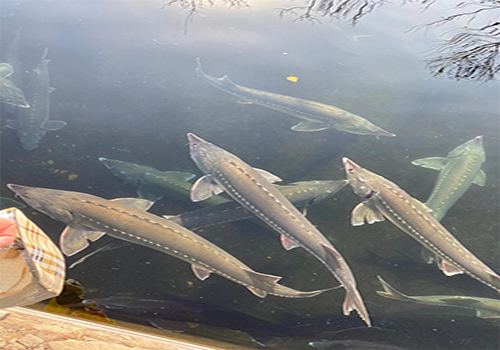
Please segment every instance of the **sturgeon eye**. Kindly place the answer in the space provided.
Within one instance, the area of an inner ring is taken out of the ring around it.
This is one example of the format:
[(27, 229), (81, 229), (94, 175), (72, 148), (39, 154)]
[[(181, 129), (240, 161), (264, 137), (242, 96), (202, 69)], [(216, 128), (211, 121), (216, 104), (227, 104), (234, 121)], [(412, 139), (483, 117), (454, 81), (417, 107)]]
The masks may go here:
[(365, 197), (365, 199), (369, 199), (373, 196), (374, 192), (372, 189)]

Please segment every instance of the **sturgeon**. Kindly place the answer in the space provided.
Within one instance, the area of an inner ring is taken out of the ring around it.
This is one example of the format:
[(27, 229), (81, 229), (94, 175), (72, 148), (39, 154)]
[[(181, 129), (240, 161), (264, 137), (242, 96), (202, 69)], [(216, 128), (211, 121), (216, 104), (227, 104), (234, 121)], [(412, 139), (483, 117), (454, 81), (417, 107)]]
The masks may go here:
[(347, 158), (342, 158), (348, 180), (354, 192), (362, 198), (363, 202), (357, 205), (352, 212), (351, 223), (354, 227), (365, 223), (372, 224), (387, 219), (404, 232), (419, 242), (439, 259), (439, 266), (445, 275), (449, 276), (464, 273), (493, 289), (500, 293), (500, 277), (464, 246), (430, 213), (430, 209), (421, 202), (411, 196), (392, 182), (379, 175), (365, 169)]
[(39, 143), (48, 131), (56, 131), (64, 127), (67, 123), (63, 121), (49, 120), (50, 112), (50, 93), (55, 90), (50, 85), (50, 78), (48, 68), (48, 64), (50, 60), (46, 59), (48, 52), (46, 47), (37, 68), (33, 70), (31, 79), (25, 89), (26, 96), (31, 103), (30, 109), (19, 109), (17, 119), (7, 120), (6, 126), (16, 130), (22, 146), (26, 150), (32, 150), (38, 147)]
[(196, 58), (197, 63), (196, 74), (206, 82), (222, 90), (243, 100), (286, 113), (305, 120), (290, 128), (295, 131), (311, 132), (332, 129), (360, 135), (373, 135), (378, 138), (381, 136), (392, 137), (397, 136), (375, 125), (366, 119), (349, 112), (333, 106), (317, 102), (245, 87), (234, 84), (226, 74), (220, 78), (215, 78), (203, 72), (200, 59)]
[(264, 298), (269, 294), (282, 297), (301, 298), (313, 297), (323, 292), (323, 290), (307, 292), (298, 291), (284, 286), (277, 283), (282, 277), (256, 272), (233, 256), (195, 233), (156, 215), (145, 212), (152, 205), (151, 201), (135, 198), (123, 198), (108, 200), (88, 194), (76, 192), (30, 187), (11, 184), (6, 186), (32, 207), (59, 221), (68, 225), (60, 236), (60, 246), (64, 254), (70, 256), (86, 248), (89, 244), (88, 240), (95, 241), (105, 234), (129, 242), (151, 248), (180, 259), (189, 263), (195, 276), (201, 280), (207, 279), (211, 273), (215, 273), (245, 287), (258, 297)]
[(370, 318), (356, 284), (353, 273), (342, 256), (320, 231), (314, 227), (271, 183), (282, 181), (279, 177), (260, 169), (255, 169), (236, 156), (204, 140), (189, 132), (187, 136), (189, 143), (191, 157), (198, 167), (205, 175), (197, 180), (191, 190), (191, 200), (198, 202), (224, 191), (248, 210), (280, 234), (281, 243), (287, 251), (297, 247), (302, 247), (325, 265), (340, 283), (346, 292), (343, 304), (343, 315), (349, 315), (351, 311), (355, 310), (367, 325), (371, 326)]
[(469, 188), (474, 183), (480, 186), (484, 186), (486, 181), (486, 173), (480, 168), (486, 159), (483, 144), (483, 136), (478, 136), (473, 139), (466, 142), (458, 146), (448, 153), (447, 157), (433, 157), (418, 159), (411, 162), (412, 164), (431, 169), (438, 170), (439, 174), (431, 194), (425, 204), (431, 209), (434, 216), (439, 221), (445, 216), (448, 209), (454, 205)]
[[(188, 181), (195, 177), (195, 175), (187, 172), (171, 171), (161, 171), (151, 167), (128, 162), (100, 157), (99, 161), (117, 177), (125, 181), (126, 184), (137, 186), (136, 192), (138, 197), (154, 201), (160, 200), (166, 195), (173, 195), (189, 202), (189, 194), (192, 184)], [(220, 196), (213, 196), (205, 205), (216, 205), (230, 201)]]
[[(200, 209), (173, 216), (164, 216), (164, 217), (189, 229), (193, 229), (247, 219), (255, 217), (252, 213), (245, 209), (245, 207), (238, 203), (233, 201), (228, 202), (205, 208)], [(316, 204), (335, 194), (347, 185), (347, 180), (325, 181), (314, 180), (316, 181), (301, 181), (282, 186), (273, 184), (288, 200), (305, 213), (310, 205)]]
[(377, 291), (377, 294), (385, 298), (414, 303), (433, 306), (448, 307), (462, 308), (474, 310), (477, 317), (487, 319), (496, 319), (500, 318), (500, 300), (496, 299), (470, 296), (437, 295), (423, 296), (408, 296), (398, 291), (379, 276), (377, 277), (384, 290), (382, 291)]

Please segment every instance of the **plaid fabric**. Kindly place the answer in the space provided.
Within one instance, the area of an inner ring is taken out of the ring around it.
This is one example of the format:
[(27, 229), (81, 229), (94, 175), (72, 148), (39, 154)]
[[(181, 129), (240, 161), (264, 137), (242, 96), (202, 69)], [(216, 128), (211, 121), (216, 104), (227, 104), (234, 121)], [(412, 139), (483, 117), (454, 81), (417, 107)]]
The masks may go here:
[(8, 218), (14, 220), (17, 224), (17, 235), (23, 242), (26, 248), (26, 255), (27, 263), (33, 271), (38, 283), (51, 293), (59, 294), (63, 286), (65, 275), (65, 262), (62, 254), (57, 247), (46, 234), (23, 214), (23, 212), (16, 208), (11, 208), (0, 211), (0, 217)]

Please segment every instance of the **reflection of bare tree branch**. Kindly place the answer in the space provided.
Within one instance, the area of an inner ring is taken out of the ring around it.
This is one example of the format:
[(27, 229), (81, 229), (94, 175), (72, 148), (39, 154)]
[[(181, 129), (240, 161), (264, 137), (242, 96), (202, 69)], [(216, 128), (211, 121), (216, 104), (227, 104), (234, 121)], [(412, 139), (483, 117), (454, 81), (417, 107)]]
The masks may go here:
[[(495, 75), (500, 73), (500, 38), (485, 33), (481, 30), (471, 30), (473, 29), (454, 35), (451, 39), (445, 41), (433, 49), (439, 56), (426, 61), (426, 65), (434, 76), (445, 76), (459, 80), (465, 79), (485, 82), (491, 80), (495, 79)], [(500, 33), (499, 22), (495, 25), (489, 25), (484, 27)]]
[(308, 20), (312, 22), (321, 22), (315, 15), (315, 14), (320, 17), (336, 17), (350, 20), (352, 24), (356, 24), (360, 18), (369, 13), (376, 7), (381, 5), (387, 2), (387, 0), (310, 0), (309, 4), (305, 6), (298, 6), (290, 8), (277, 8), (280, 18), (289, 13), (296, 15), (299, 10), (305, 12), (298, 16), (294, 21)]
[[(204, 5), (212, 6), (215, 4), (215, 0), (169, 0), (162, 3), (161, 9), (173, 5), (178, 5), (187, 11), (187, 14), (184, 23), (184, 35), (187, 35), (188, 27), (189, 23), (191, 23), (196, 13), (201, 11)], [(226, 4), (230, 7), (238, 7), (236, 8), (245, 7), (249, 7), (247, 0), (220, 0), (219, 2)]]
[(458, 34), (436, 46), (432, 50), (437, 56), (426, 61), (426, 65), (434, 76), (446, 76), (457, 80), (461, 80), (465, 79), (485, 82), (494, 79), (496, 75), (500, 73), (500, 22), (494, 22), (478, 27), (473, 26), (478, 14), (487, 11), (496, 10), (500, 10), (500, 0), (481, 0), (478, 2), (475, 1), (463, 2), (456, 6), (458, 10), (468, 6), (481, 6), (471, 11), (457, 13), (427, 24), (412, 28), (413, 30), (426, 29), (439, 26), (453, 21), (459, 18), (463, 18), (467, 19), (467, 26)]

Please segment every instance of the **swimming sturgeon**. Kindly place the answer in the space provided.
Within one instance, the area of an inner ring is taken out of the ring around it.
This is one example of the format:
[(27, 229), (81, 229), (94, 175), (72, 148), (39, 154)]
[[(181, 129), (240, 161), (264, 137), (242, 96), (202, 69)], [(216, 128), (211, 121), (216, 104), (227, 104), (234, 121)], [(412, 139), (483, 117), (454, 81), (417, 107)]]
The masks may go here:
[(403, 231), (416, 240), (440, 259), (439, 265), (444, 274), (448, 276), (464, 273), (495, 290), (500, 293), (500, 277), (465, 247), (430, 213), (430, 209), (401, 189), (394, 183), (378, 175), (363, 168), (347, 158), (342, 158), (348, 180), (355, 193), (362, 198), (363, 202), (357, 205), (352, 212), (351, 222), (353, 226), (362, 225), (366, 222), (370, 224), (387, 219)]
[(483, 136), (478, 136), (473, 139), (466, 142), (458, 146), (448, 153), (447, 157), (434, 157), (424, 158), (412, 161), (411, 163), (425, 168), (435, 169), (440, 171), (438, 177), (431, 194), (425, 204), (432, 210), (432, 215), (439, 221), (443, 218), (450, 207), (452, 207), (469, 188), (474, 183), (480, 186), (484, 186), (486, 181), (486, 173), (480, 168), (486, 159), (483, 144)]
[(48, 131), (55, 131), (64, 127), (67, 123), (63, 121), (49, 120), (50, 108), (50, 93), (55, 90), (50, 85), (50, 78), (47, 64), (51, 61), (46, 59), (49, 50), (46, 47), (37, 68), (33, 70), (30, 81), (25, 89), (26, 96), (31, 104), (30, 109), (20, 109), (18, 112), (17, 120), (7, 120), (6, 126), (16, 130), (22, 146), (26, 150), (32, 150), (38, 147), (39, 143)]
[(220, 78), (215, 78), (203, 72), (200, 59), (196, 58), (197, 63), (196, 74), (206, 82), (228, 93), (250, 102), (289, 114), (305, 120), (291, 128), (292, 130), (308, 132), (319, 131), (327, 129), (334, 129), (350, 133), (362, 135), (368, 135), (392, 137), (397, 136), (375, 125), (366, 119), (336, 107), (317, 102), (269, 92), (248, 88), (234, 84), (227, 75)]
[(124, 198), (109, 200), (88, 194), (68, 191), (39, 188), (8, 184), (7, 187), (32, 207), (59, 221), (68, 225), (61, 235), (60, 244), (64, 254), (70, 256), (89, 246), (88, 240), (95, 241), (105, 234), (129, 242), (145, 246), (173, 256), (189, 263), (195, 276), (201, 280), (208, 278), (212, 272), (244, 286), (257, 296), (263, 298), (269, 294), (282, 297), (297, 298), (313, 297), (323, 292), (323, 290), (307, 292), (299, 291), (277, 284), (281, 277), (263, 274), (255, 271), (233, 256), (195, 233), (156, 215), (145, 212), (152, 205), (151, 201), (135, 198)]
[(500, 318), (500, 300), (498, 299), (468, 296), (439, 295), (421, 296), (411, 296), (403, 294), (387, 283), (381, 276), (377, 276), (378, 279), (384, 290), (375, 292), (381, 296), (390, 299), (433, 306), (448, 307), (462, 308), (474, 310), (477, 317), (487, 319), (495, 319)]
[[(23, 79), (23, 73), (21, 67), (22, 62), (18, 59), (18, 50), (19, 44), (21, 37), (22, 27), (20, 27), (16, 33), (13, 39), (7, 48), (6, 62), (12, 66), (13, 72), (9, 79), (15, 86), (21, 88), (24, 86)], [(10, 113), (14, 113), (17, 109), (17, 105), (5, 103), (4, 108)]]
[[(100, 157), (99, 161), (117, 177), (125, 181), (126, 184), (137, 186), (136, 192), (138, 197), (154, 201), (160, 200), (166, 195), (173, 195), (189, 202), (189, 194), (192, 184), (188, 181), (195, 177), (195, 175), (187, 172), (171, 171), (161, 171), (151, 167), (128, 162)], [(215, 196), (202, 205), (216, 205), (230, 201), (220, 196)]]
[[(230, 201), (221, 204), (188, 212), (173, 216), (164, 216), (164, 217), (189, 229), (193, 229), (241, 220), (252, 218), (255, 216), (238, 202)], [(347, 185), (347, 180), (338, 180), (334, 181), (322, 180), (316, 180), (312, 181), (302, 181), (288, 184), (284, 186), (273, 184), (285, 197), (299, 209), (305, 212), (310, 205), (316, 204), (335, 194)]]
[(302, 247), (324, 264), (340, 283), (346, 292), (343, 304), (343, 315), (349, 315), (351, 311), (355, 310), (367, 325), (371, 326), (370, 318), (360, 294), (357, 289), (355, 278), (350, 268), (342, 256), (328, 240), (303, 216), (301, 212), (290, 203), (271, 183), (281, 181), (277, 176), (263, 170), (253, 168), (234, 155), (204, 140), (193, 134), (189, 133), (187, 137), (189, 141), (190, 155), (197, 166), (205, 175), (197, 180), (191, 190), (191, 199), (196, 202), (225, 191), (235, 200), (280, 234), (281, 243), (287, 251), (297, 247)]

